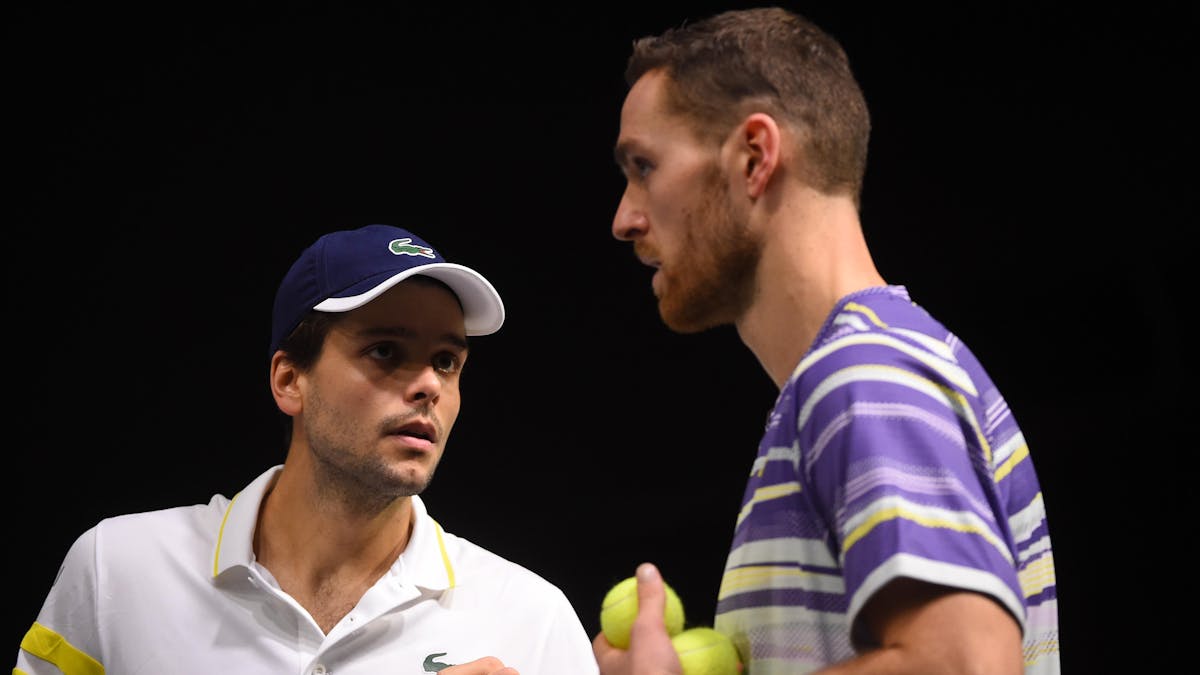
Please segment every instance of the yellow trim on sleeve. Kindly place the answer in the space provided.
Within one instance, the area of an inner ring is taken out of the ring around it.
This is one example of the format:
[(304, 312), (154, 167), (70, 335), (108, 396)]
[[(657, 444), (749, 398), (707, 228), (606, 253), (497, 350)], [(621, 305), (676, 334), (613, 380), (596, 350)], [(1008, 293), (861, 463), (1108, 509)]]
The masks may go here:
[[(20, 643), (21, 649), (56, 666), (66, 675), (104, 675), (105, 671), (103, 665), (87, 654), (71, 645), (63, 636), (35, 621)], [(20, 672), (14, 668), (14, 673)]]
[(456, 584), (455, 574), (447, 551), (443, 539), (441, 526), (434, 520), (435, 530), (443, 562), (447, 575), (449, 584), (449, 588), (454, 588)]

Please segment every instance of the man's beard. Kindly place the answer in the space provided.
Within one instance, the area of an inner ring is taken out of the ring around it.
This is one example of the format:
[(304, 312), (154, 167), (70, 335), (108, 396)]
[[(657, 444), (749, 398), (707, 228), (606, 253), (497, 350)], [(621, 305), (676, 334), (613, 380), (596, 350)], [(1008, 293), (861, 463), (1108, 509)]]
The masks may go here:
[(715, 164), (706, 173), (698, 204), (683, 224), (683, 241), (676, 257), (665, 271), (659, 302), (660, 317), (668, 327), (679, 333), (696, 333), (716, 326), (735, 323), (753, 299), (756, 273), (762, 247), (761, 239), (751, 231), (745, 216), (735, 212), (723, 171)]
[[(316, 467), (321, 477), (319, 485), (323, 492), (336, 501), (369, 512), (380, 511), (396, 499), (421, 494), (431, 482), (436, 464), (423, 477), (397, 473), (389, 463), (374, 453), (355, 452), (352, 445), (361, 434), (361, 429), (341, 421), (333, 410), (327, 407), (318, 392), (314, 389), (307, 415), (305, 428)], [(399, 425), (403, 420), (388, 419), (380, 425), (381, 429)]]

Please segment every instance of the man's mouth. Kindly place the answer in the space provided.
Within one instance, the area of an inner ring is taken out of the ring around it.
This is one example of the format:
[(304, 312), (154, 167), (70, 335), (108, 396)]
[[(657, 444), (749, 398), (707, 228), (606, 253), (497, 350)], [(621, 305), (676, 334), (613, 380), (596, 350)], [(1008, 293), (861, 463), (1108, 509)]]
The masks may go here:
[(657, 255), (654, 251), (648, 250), (648, 247), (640, 247), (635, 244), (634, 251), (635, 255), (642, 264), (652, 268), (657, 269), (661, 267), (661, 262)]
[(437, 442), (437, 435), (436, 428), (431, 423), (420, 420), (416, 420), (408, 423), (398, 428), (391, 431), (392, 434), (411, 437), (423, 440), (432, 443)]

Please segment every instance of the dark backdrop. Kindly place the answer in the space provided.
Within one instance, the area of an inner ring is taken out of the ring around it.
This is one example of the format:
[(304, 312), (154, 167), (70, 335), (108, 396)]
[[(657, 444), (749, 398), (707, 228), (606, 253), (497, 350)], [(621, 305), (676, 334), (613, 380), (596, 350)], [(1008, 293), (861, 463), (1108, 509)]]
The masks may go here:
[[(278, 9), (250, 2), (236, 10), (38, 7), (10, 11), (3, 40), (6, 124), (6, 280), (8, 507), (12, 524), (6, 630), (14, 653), (73, 538), (100, 518), (229, 496), (283, 456), (279, 419), (267, 391), (268, 314), (276, 283), (298, 251), (324, 231), (380, 222), (412, 227), (452, 259), (481, 269), (504, 295), (509, 317), (500, 334), (474, 339), (461, 416), (426, 502), (445, 527), (533, 569), (564, 588), (593, 635), (604, 590), (644, 560), (655, 560), (684, 599), (690, 624), (710, 623), (730, 531), (774, 386), (730, 328), (681, 337), (659, 324), (646, 270), (608, 230), (624, 183), (610, 158), (623, 94), (623, 63), (633, 38), (742, 3), (676, 2), (547, 6), (436, 3), (416, 9)], [(1185, 567), (1184, 462), (1195, 450), (1184, 416), (1184, 235), (1195, 226), (1192, 113), (1184, 104), (1196, 78), (1191, 11), (1160, 3), (1078, 6), (1039, 3), (975, 6), (813, 2), (792, 4), (844, 41), (875, 120), (862, 216), (880, 268), (963, 337), (989, 367), (1023, 426), (1043, 482), (1055, 545), (1066, 672), (1111, 672), (1179, 648), (1163, 599), (1195, 588)]]

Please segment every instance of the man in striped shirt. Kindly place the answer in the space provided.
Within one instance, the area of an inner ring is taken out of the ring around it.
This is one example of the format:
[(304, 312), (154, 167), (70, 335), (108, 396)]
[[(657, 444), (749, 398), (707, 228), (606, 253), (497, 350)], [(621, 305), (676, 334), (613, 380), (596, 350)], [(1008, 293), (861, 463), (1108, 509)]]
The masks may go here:
[[(628, 183), (612, 223), (615, 237), (632, 243), (639, 259), (656, 270), (651, 281), (665, 325), (684, 334), (731, 323), (780, 390), (750, 472), (719, 595), (715, 627), (732, 638), (749, 675), (784, 673), (1058, 673), (1059, 663), (1054, 565), (1040, 486), (1024, 437), (999, 391), (969, 348), (909, 297), (906, 287), (886, 282), (876, 268), (861, 228), (859, 208), (870, 123), (865, 101), (839, 42), (803, 18), (778, 8), (727, 12), (635, 43), (625, 76), (629, 84), (615, 155)], [(628, 650), (615, 649), (599, 634), (592, 643), (602, 673), (640, 675), (680, 671), (660, 618), (664, 588), (653, 564), (638, 569), (641, 613)]]

